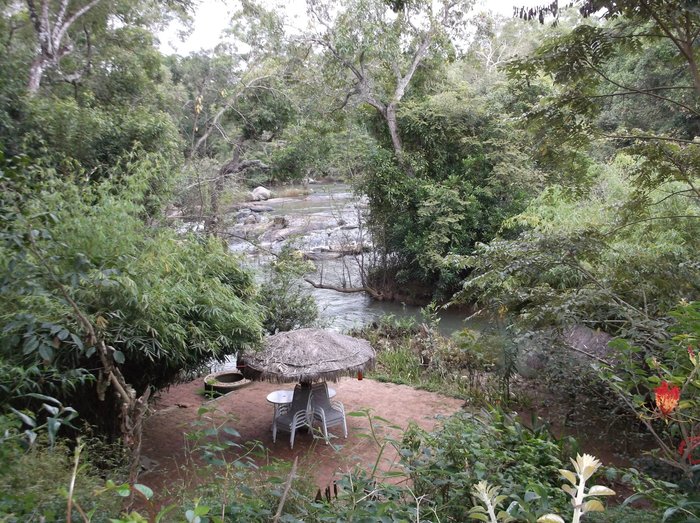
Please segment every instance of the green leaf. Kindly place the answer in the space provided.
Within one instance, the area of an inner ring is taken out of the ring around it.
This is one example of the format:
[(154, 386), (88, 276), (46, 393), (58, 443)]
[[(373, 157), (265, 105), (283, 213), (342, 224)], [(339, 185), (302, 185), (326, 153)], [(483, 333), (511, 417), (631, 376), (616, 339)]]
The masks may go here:
[(234, 428), (228, 427), (224, 427), (223, 430), (226, 433), (235, 437), (240, 437), (240, 433), (236, 430)]
[(26, 396), (41, 400), (47, 402), (51, 403), (60, 407), (62, 406), (61, 402), (57, 399), (52, 397), (37, 393), (27, 393)]
[(58, 416), (59, 412), (59, 408), (45, 403), (41, 405), (43, 406), (43, 408), (49, 412), (52, 416)]
[(141, 484), (134, 484), (134, 489), (135, 489), (139, 492), (148, 500), (150, 500), (153, 496), (153, 491), (148, 486)]
[(667, 519), (674, 515), (680, 508), (680, 507), (675, 506), (673, 507), (669, 507), (664, 513), (662, 518), (662, 522), (668, 521), (667, 520)]
[(156, 516), (155, 515), (155, 519), (154, 523), (160, 523), (163, 518), (169, 513), (178, 508), (179, 508), (177, 504), (171, 504), (160, 510)]
[(527, 491), (524, 496), (524, 500), (527, 504), (535, 500), (541, 499), (541, 496), (536, 493), (532, 491)]
[(36, 427), (36, 423), (35, 419), (26, 414), (23, 413), (11, 407), (10, 406), (10, 410), (19, 417), (22, 421), (22, 422), (31, 427), (34, 428)]
[(34, 336), (30, 338), (24, 343), (23, 350), (23, 355), (27, 355), (32, 353), (39, 347), (40, 339)]
[(53, 360), (54, 355), (54, 351), (52, 346), (42, 343), (39, 347), (39, 354), (42, 359), (49, 362)]
[(24, 434), (28, 441), (30, 446), (33, 445), (37, 438), (37, 434), (35, 431), (31, 430), (26, 430), (25, 429)]
[(61, 425), (61, 420), (53, 417), (47, 417), (46, 423), (47, 425), (47, 429), (49, 440), (52, 445), (55, 443), (56, 435)]
[(125, 362), (125, 358), (124, 354), (120, 351), (116, 349), (113, 353), (113, 357), (114, 361), (118, 364), (122, 364)]

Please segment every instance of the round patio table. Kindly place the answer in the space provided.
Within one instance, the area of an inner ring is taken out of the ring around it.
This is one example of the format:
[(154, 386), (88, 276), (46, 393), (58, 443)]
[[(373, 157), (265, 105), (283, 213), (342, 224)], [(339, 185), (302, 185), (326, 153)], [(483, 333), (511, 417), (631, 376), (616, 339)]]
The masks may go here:
[[(273, 413), (273, 421), (278, 416), (280, 407), (291, 403), (292, 402), (294, 390), (277, 390), (268, 394), (266, 400), (273, 405), (274, 410)], [(336, 390), (330, 387), (328, 387), (329, 398), (333, 398), (336, 394)]]

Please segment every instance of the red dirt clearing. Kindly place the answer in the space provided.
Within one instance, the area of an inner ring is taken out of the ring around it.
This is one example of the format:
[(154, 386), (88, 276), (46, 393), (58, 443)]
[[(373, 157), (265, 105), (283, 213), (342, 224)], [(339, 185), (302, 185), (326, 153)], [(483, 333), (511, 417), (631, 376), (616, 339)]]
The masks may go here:
[[(152, 486), (166, 486), (180, 480), (188, 481), (190, 475), (194, 477), (194, 466), (186, 455), (185, 434), (194, 431), (190, 424), (196, 420), (199, 407), (205, 404), (234, 417), (230, 425), (241, 434), (240, 441), (259, 440), (269, 451), (271, 457), (292, 461), (297, 456), (300, 468), (313, 475), (319, 487), (324, 488), (336, 478), (351, 470), (358, 465), (369, 469), (377, 458), (378, 448), (370, 439), (362, 436), (369, 433), (369, 423), (366, 417), (347, 416), (349, 439), (342, 438), (342, 427), (336, 426), (328, 430), (337, 436), (329, 447), (306, 431), (297, 432), (294, 449), (289, 448), (289, 434), (285, 432), (278, 433), (277, 442), (272, 443), (271, 426), (273, 407), (266, 400), (266, 395), (275, 390), (293, 388), (293, 384), (280, 384), (256, 382), (209, 403), (198, 393), (203, 387), (203, 379), (172, 387), (163, 393), (155, 404), (155, 412), (145, 423), (142, 453), (153, 469), (142, 474), (141, 481)], [(369, 408), (374, 415), (382, 417), (404, 429), (411, 421), (428, 430), (433, 429), (440, 419), (460, 411), (463, 401), (402, 385), (383, 383), (368, 379), (343, 378), (338, 383), (330, 385), (338, 392), (334, 399), (344, 403), (346, 413)], [(388, 470), (396, 457), (396, 453), (388, 453), (381, 469)], [(380, 436), (388, 435), (397, 436), (396, 432), (378, 423)]]

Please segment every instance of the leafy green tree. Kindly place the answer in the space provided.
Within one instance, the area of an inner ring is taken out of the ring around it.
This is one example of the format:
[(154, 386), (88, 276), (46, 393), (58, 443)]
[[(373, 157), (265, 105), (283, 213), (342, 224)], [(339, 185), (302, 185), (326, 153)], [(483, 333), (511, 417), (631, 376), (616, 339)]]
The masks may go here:
[(131, 163), (127, 184), (111, 183), (82, 187), (69, 180), (58, 179), (49, 169), (24, 159), (4, 162), (0, 176), (2, 187), (2, 246), (0, 250), (0, 289), (6, 306), (1, 313), (0, 357), (3, 383), (14, 383), (2, 392), (2, 406), (20, 401), (27, 392), (51, 393), (79, 411), (80, 415), (110, 434), (122, 433), (128, 447), (138, 450), (140, 422), (150, 391), (164, 387), (208, 363), (257, 344), (261, 333), (258, 308), (252, 304), (255, 292), (251, 276), (217, 242), (178, 237), (173, 232), (145, 224), (143, 197), (155, 168), (145, 157)]
[[(505, 228), (519, 232), (516, 239), (497, 240), (479, 246), (474, 256), (462, 259), (475, 272), (466, 280), (461, 299), (468, 301), (475, 300), (512, 311), (527, 329), (583, 323), (634, 339), (645, 345), (659, 343), (658, 335), (663, 336), (666, 313), (680, 300), (698, 297), (700, 276), (692, 260), (698, 250), (698, 220), (694, 218), (679, 218), (670, 226), (665, 220), (641, 220), (635, 224), (625, 224), (618, 211), (634, 197), (635, 188), (625, 175), (636, 162), (629, 157), (620, 156), (614, 165), (602, 172), (586, 197), (580, 198), (557, 186), (551, 186), (532, 202), (526, 211), (508, 220)], [(657, 202), (655, 211), (683, 216), (695, 204), (677, 193), (678, 183), (670, 183), (649, 194)]]
[(154, 23), (153, 17), (157, 12), (159, 20), (163, 18), (162, 10), (169, 12), (177, 11), (181, 14), (192, 6), (188, 0), (175, 0), (164, 2), (104, 2), (100, 0), (80, 1), (62, 0), (58, 2), (26, 0), (25, 9), (7, 8), (11, 17), (17, 20), (28, 18), (33, 38), (33, 55), (28, 72), (27, 91), (32, 95), (38, 92), (45, 74), (50, 71), (60, 80), (71, 83), (78, 82), (83, 76), (89, 73), (92, 63), (93, 42), (96, 36), (108, 30), (110, 16), (119, 16), (127, 23)]
[(399, 124), (406, 137), (404, 142), (406, 155), (415, 167), (415, 177), (409, 178), (385, 155), (378, 154), (363, 178), (361, 190), (369, 196), (369, 223), (375, 243), (382, 251), (382, 264), (399, 283), (418, 282), (437, 285), (436, 291), (444, 297), (450, 295), (462, 276), (459, 269), (444, 261), (445, 256), (469, 254), (476, 243), (488, 241), (496, 235), (504, 219), (522, 210), (525, 202), (536, 185), (536, 173), (522, 150), (527, 138), (508, 122), (494, 118), (493, 114), (501, 114), (504, 108), (496, 88), (487, 94), (477, 92), (464, 81), (459, 79), (444, 84), (433, 94), (406, 101), (399, 115)]
[[(180, 118), (182, 132), (187, 136), (189, 163), (194, 164), (205, 158), (214, 158), (220, 164), (219, 171), (187, 185), (188, 190), (194, 189), (200, 193), (200, 210), (208, 232), (219, 233), (221, 224), (220, 201), (228, 181), (243, 184), (245, 177), (269, 170), (269, 150), (296, 113), (295, 101), (289, 92), (290, 81), (299, 65), (296, 48), (288, 42), (283, 29), (283, 18), (273, 11), (265, 9), (251, 2), (244, 2), (240, 11), (233, 16), (231, 33), (249, 47), (244, 52), (222, 45), (210, 54), (200, 54), (182, 58), (177, 57), (170, 60), (173, 79), (183, 96), (182, 105), (187, 108)], [(208, 191), (209, 201), (205, 202), (204, 189)]]
[(340, 9), (335, 9), (329, 4), (319, 0), (310, 0), (308, 4), (310, 13), (320, 29), (309, 40), (323, 50), (327, 61), (327, 72), (344, 95), (343, 107), (353, 98), (372, 107), (386, 126), (396, 158), (410, 176), (414, 169), (404, 157), (402, 140), (397, 118), (399, 105), (416, 78), (420, 66), (424, 66), (434, 57), (448, 58), (454, 51), (449, 39), (464, 32), (466, 13), (471, 5), (470, 1), (444, 1), (434, 8), (431, 2), (404, 2), (391, 4), (378, 0), (355, 0), (346, 2)]
[[(620, 2), (612, 5), (602, 2), (580, 2), (582, 14), (588, 15), (602, 8), (607, 21), (603, 24), (587, 23), (581, 24), (568, 33), (545, 40), (538, 50), (530, 56), (514, 62), (510, 70), (511, 77), (519, 85), (525, 87), (543, 77), (551, 80), (557, 88), (542, 99), (530, 110), (530, 119), (541, 131), (540, 135), (547, 147), (556, 154), (562, 142), (581, 148), (598, 138), (610, 139), (615, 147), (629, 147), (634, 154), (647, 158), (645, 169), (637, 173), (640, 184), (640, 203), (643, 203), (645, 191), (673, 179), (686, 183), (687, 194), (697, 196), (697, 169), (688, 169), (688, 162), (697, 155), (693, 138), (700, 112), (698, 101), (700, 82), (697, 65), (697, 47), (695, 41), (700, 30), (700, 17), (693, 7), (684, 2)], [(628, 111), (620, 102), (614, 129), (609, 128), (610, 116), (601, 121), (601, 116), (611, 104), (620, 100), (639, 108), (654, 108), (657, 115), (666, 113), (660, 120), (649, 117), (649, 110), (644, 118), (635, 117), (641, 110)], [(637, 70), (637, 74), (629, 74), (620, 65), (633, 59), (648, 64), (649, 56), (665, 56), (663, 72), (647, 67)], [(684, 122), (680, 125), (669, 126), (668, 121)]]
[[(152, 187), (152, 202), (164, 197), (181, 162), (181, 142), (169, 113), (173, 101), (161, 56), (153, 46), (153, 37), (147, 28), (163, 15), (155, 16), (154, 5), (148, 2), (114, 5), (98, 2), (75, 21), (63, 36), (74, 43), (71, 52), (44, 70), (42, 87), (31, 96), (27, 95), (24, 80), (28, 77), (36, 44), (27, 11), (20, 6), (2, 9), (2, 24), (10, 29), (0, 61), (4, 87), (0, 99), (0, 111), (7, 125), (0, 126), (0, 148), (9, 156), (27, 154), (31, 157), (47, 159), (60, 173), (69, 176), (82, 169), (85, 182), (100, 180), (107, 175), (116, 176), (115, 165), (129, 163), (135, 149), (160, 155), (164, 177)], [(72, 2), (44, 2), (39, 5), (53, 30), (59, 30), (55, 23), (60, 16), (70, 17), (79, 6)], [(125, 25), (106, 23), (109, 17), (119, 15)], [(68, 83), (60, 71), (73, 77)], [(82, 74), (72, 75), (72, 69), (80, 69)]]

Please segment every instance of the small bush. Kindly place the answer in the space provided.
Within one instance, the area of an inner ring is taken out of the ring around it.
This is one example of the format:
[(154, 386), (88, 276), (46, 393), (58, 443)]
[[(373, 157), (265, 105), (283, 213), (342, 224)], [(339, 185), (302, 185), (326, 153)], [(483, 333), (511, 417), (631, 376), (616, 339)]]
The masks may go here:
[(293, 330), (314, 325), (318, 318), (318, 307), (313, 296), (306, 287), (302, 285), (300, 278), (310, 270), (309, 264), (295, 257), (293, 253), (284, 250), (266, 269), (259, 293), (258, 300), (264, 311), (263, 327), (269, 333), (273, 334), (277, 332)]

